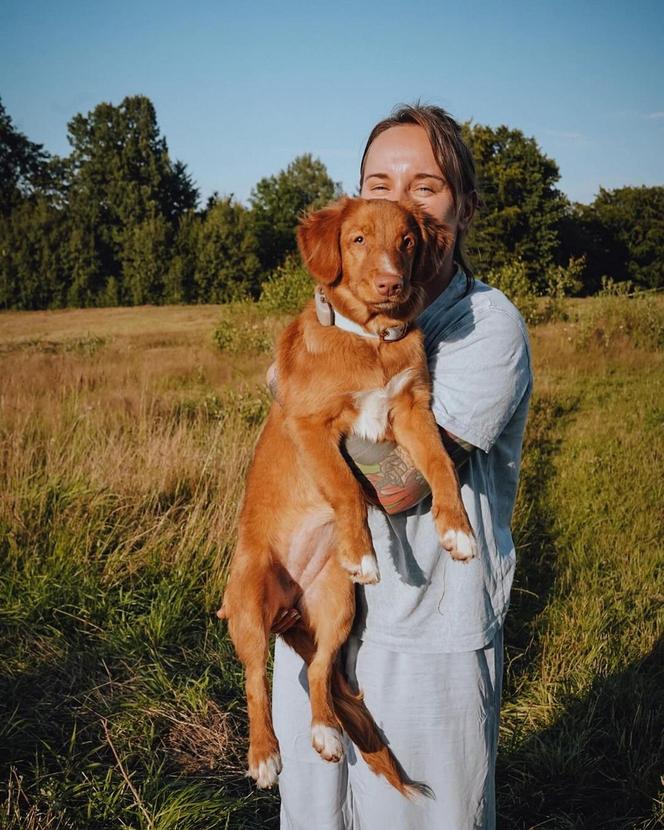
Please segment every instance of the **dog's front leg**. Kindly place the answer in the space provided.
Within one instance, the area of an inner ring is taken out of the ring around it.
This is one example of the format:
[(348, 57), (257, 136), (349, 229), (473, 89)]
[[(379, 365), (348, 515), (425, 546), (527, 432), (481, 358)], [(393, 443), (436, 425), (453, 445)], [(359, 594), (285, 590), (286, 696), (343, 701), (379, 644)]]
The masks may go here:
[(323, 497), (333, 509), (335, 516), (337, 556), (342, 567), (350, 574), (353, 581), (365, 584), (376, 584), (379, 580), (378, 566), (367, 522), (366, 506), (361, 488), (342, 456), (339, 448), (340, 434), (326, 423), (308, 417), (291, 417), (286, 419), (287, 429), (297, 449), (303, 466)]
[(430, 409), (428, 392), (416, 389), (404, 393), (394, 402), (391, 415), (394, 438), (409, 454), (416, 468), (424, 475), (432, 490), (432, 510), (442, 545), (455, 559), (467, 560), (476, 555), (477, 549), (472, 529), (461, 498), (459, 482), (454, 466), (442, 443), (436, 422)]

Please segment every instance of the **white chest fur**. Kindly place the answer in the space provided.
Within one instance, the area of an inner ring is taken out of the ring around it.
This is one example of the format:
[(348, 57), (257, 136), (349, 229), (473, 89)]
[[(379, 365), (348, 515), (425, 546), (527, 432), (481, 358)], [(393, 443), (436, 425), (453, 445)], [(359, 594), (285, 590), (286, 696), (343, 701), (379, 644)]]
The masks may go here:
[(406, 369), (393, 377), (384, 387), (360, 392), (354, 394), (354, 399), (359, 412), (352, 429), (354, 434), (374, 442), (383, 439), (387, 429), (389, 412), (391, 407), (393, 398), (405, 388), (411, 379), (413, 373), (413, 369)]

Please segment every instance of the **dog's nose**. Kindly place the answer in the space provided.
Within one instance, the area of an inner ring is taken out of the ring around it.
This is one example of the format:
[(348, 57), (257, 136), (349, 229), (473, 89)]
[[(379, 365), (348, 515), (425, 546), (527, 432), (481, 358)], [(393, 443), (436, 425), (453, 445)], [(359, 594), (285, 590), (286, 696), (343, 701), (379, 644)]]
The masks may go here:
[(388, 297), (398, 295), (401, 291), (403, 287), (403, 278), (396, 274), (381, 274), (375, 278), (375, 285), (378, 292), (383, 296)]

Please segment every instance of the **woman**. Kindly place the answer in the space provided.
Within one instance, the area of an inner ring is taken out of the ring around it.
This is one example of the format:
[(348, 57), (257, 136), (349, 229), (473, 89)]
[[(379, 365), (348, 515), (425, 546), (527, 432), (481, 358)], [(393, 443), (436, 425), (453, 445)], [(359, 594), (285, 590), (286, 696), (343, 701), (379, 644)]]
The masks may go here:
[[(461, 247), (477, 203), (474, 164), (456, 123), (442, 108), (406, 105), (375, 126), (369, 138), (361, 164), (360, 193), (363, 198), (413, 199), (452, 230), (456, 240), (429, 284), (426, 308), (418, 321), (424, 333), (432, 380), (432, 407), (444, 441), (457, 466), (464, 503), (478, 542), (479, 556), (467, 564), (455, 561), (439, 546), (426, 484), (400, 448), (354, 441), (346, 447), (356, 466), (371, 479), (383, 509), (370, 509), (369, 521), (382, 577), (380, 584), (358, 591), (358, 616), (348, 650), (347, 670), (364, 692), (366, 703), (408, 776), (429, 786), (434, 797), (408, 801), (368, 769), (350, 745), (341, 764), (326, 764), (310, 746), (310, 712), (302, 661), (277, 638), (272, 707), (284, 766), (280, 779), (282, 830), (429, 830), (460, 830), (495, 827), (495, 766), (503, 659), (502, 627), (507, 609), (515, 559), (510, 523), (516, 493), (522, 441), (532, 381), (527, 333), (519, 313), (501, 293), (473, 279)], [(287, 627), (296, 613), (287, 611), (279, 625)]]

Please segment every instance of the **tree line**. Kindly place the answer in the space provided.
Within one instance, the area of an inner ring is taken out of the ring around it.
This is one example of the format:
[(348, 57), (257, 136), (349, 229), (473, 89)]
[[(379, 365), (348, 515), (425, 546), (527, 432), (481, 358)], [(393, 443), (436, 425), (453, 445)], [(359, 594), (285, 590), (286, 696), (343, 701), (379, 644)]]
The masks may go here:
[[(220, 303), (260, 295), (262, 283), (295, 251), (295, 228), (302, 211), (320, 206), (341, 195), (341, 186), (330, 178), (323, 162), (307, 154), (296, 157), (286, 169), (255, 184), (246, 206), (231, 196), (212, 195), (204, 206), (184, 163), (171, 159), (165, 138), (161, 135), (154, 106), (146, 96), (130, 96), (116, 106), (103, 102), (86, 115), (78, 114), (68, 123), (69, 156), (56, 157), (17, 130), (0, 100), (0, 309), (35, 309), (155, 303)], [(573, 204), (556, 187), (559, 177), (558, 165), (541, 151), (535, 140), (514, 129), (465, 123), (464, 132), (476, 160), (481, 190), (481, 207), (466, 245), (479, 276), (519, 261), (535, 289), (541, 289), (551, 268), (581, 259), (581, 292), (594, 293), (606, 278), (649, 289), (664, 286), (664, 187), (625, 187), (611, 191), (602, 189), (591, 205)]]

